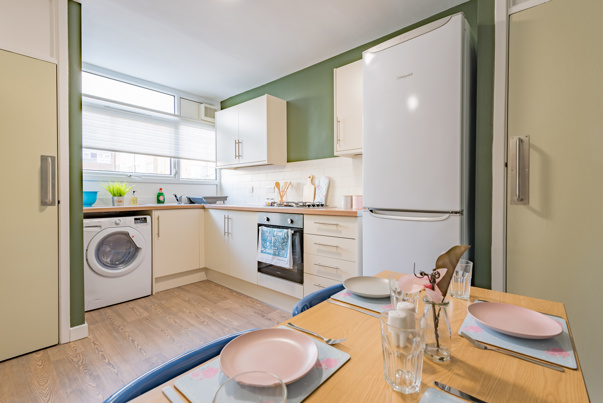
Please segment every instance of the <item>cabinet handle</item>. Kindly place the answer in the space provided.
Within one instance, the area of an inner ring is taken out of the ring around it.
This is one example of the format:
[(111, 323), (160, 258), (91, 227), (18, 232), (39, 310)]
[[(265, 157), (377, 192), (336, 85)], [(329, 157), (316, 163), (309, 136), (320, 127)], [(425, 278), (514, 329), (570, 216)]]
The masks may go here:
[(337, 118), (337, 145), (339, 146), (341, 141), (340, 136), (340, 124), (341, 122), (339, 118)]
[(227, 235), (226, 226), (227, 224), (226, 223), (227, 215), (224, 215), (223, 218), (223, 236), (226, 236)]
[(313, 285), (319, 288), (322, 288), (323, 289), (327, 287), (320, 284), (316, 284), (316, 283)]
[(227, 235), (232, 235), (230, 228), (231, 228), (230, 224), (231, 218), (228, 214), (226, 220), (228, 229), (227, 230)]
[(314, 243), (315, 245), (320, 246), (326, 247), (339, 248), (339, 246), (338, 245), (334, 245), (319, 243)]
[(315, 222), (316, 225), (326, 225), (339, 226), (339, 224), (337, 223), (320, 222), (319, 222)]
[(319, 263), (315, 263), (316, 266), (327, 268), (338, 270), (340, 269), (339, 267), (326, 265)]
[(234, 158), (236, 159), (238, 158), (237, 151), (237, 146), (238, 140), (235, 140), (234, 143)]
[(238, 140), (237, 143), (238, 146), (237, 147), (238, 158), (242, 158), (241, 150), (241, 146), (242, 142), (241, 140)]
[(160, 216), (157, 216), (157, 238), (161, 237), (160, 236)]

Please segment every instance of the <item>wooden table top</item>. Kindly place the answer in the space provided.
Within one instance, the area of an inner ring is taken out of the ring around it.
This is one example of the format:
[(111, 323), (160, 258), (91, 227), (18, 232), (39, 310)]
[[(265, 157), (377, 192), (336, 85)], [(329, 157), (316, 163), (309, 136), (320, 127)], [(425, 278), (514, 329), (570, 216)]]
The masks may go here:
[[(450, 298), (449, 312), (452, 329), (452, 357), (449, 363), (436, 363), (424, 358), (422, 381), (419, 393), (404, 395), (391, 389), (384, 379), (379, 318), (329, 303), (322, 303), (288, 320), (295, 324), (333, 338), (347, 337), (346, 341), (335, 347), (350, 354), (351, 359), (336, 372), (304, 401), (308, 403), (341, 402), (418, 402), (427, 388), (432, 387), (434, 379), (488, 402), (589, 402), (581, 369), (574, 370), (566, 368), (563, 373), (496, 352), (478, 349), (457, 334), (467, 312), (467, 306), (478, 299), (513, 304), (567, 319), (564, 304), (472, 287), (469, 301)], [(173, 380), (154, 389), (134, 400), (138, 402), (167, 402), (161, 391), (164, 386), (175, 384)], [(377, 277), (387, 277), (390, 272), (382, 272)], [(422, 301), (418, 310), (422, 312)]]

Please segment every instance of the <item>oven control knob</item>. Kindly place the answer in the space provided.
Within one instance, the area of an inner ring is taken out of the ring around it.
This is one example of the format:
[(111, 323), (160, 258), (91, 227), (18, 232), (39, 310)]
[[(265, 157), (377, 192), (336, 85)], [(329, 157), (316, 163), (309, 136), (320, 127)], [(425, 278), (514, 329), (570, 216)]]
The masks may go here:
[(268, 222), (270, 221), (269, 217), (265, 217), (265, 221)]
[(115, 225), (120, 225), (121, 223), (121, 219), (115, 219), (114, 224)]
[(289, 218), (288, 221), (289, 224), (293, 224), (293, 219)]

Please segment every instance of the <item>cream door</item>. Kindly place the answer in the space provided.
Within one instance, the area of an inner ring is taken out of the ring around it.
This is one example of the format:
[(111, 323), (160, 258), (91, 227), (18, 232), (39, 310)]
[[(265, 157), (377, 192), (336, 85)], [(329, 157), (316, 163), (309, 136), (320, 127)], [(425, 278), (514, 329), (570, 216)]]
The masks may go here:
[(0, 170), (3, 202), (1, 211), (0, 254), (2, 261), (0, 268), (0, 361), (58, 343), (58, 211), (56, 205), (42, 206), (40, 201), (48, 197), (47, 191), (42, 194), (41, 181), (48, 181), (48, 177), (42, 174), (41, 155), (57, 156), (56, 65), (31, 58), (0, 50), (0, 134), (1, 138), (0, 157)]
[(216, 112), (216, 139), (217, 145), (216, 149), (217, 157), (217, 167), (237, 165), (239, 161), (237, 157), (238, 155), (237, 145), (239, 134), (239, 109), (238, 105), (233, 107)]
[(153, 210), (153, 277), (155, 278), (184, 272), (200, 268), (201, 246), (201, 216), (203, 209), (175, 209), (173, 210)]
[(256, 162), (263, 162), (267, 161), (267, 143), (268, 139), (267, 134), (267, 112), (267, 96), (262, 96), (238, 105), (239, 109), (239, 143), (238, 147), (239, 159), (239, 164), (250, 164)]
[[(554, 0), (510, 16), (509, 32), (509, 83), (508, 120), (509, 154), (514, 152), (515, 144), (511, 139), (516, 136), (530, 136), (529, 205), (507, 204), (507, 292), (563, 302), (566, 308), (590, 396), (593, 401), (603, 401), (602, 365), (603, 353), (599, 345), (603, 329), (600, 301), (603, 270), (599, 254), (603, 246), (603, 44), (603, 27), (600, 18), (603, 13), (603, 3), (599, 0)], [(508, 182), (514, 181), (513, 158), (509, 158)], [(509, 200), (517, 190), (514, 184), (508, 187)]]
[(229, 275), (257, 285), (257, 213), (253, 212), (237, 211), (229, 211)]
[(205, 209), (205, 232), (204, 236), (205, 252), (205, 266), (213, 270), (228, 274), (228, 248), (227, 225), (226, 220), (229, 212), (225, 210)]
[(335, 93), (334, 106), (335, 111), (334, 144), (335, 155), (347, 155), (362, 154), (362, 74), (363, 62), (360, 60), (355, 62), (341, 67), (334, 70)]

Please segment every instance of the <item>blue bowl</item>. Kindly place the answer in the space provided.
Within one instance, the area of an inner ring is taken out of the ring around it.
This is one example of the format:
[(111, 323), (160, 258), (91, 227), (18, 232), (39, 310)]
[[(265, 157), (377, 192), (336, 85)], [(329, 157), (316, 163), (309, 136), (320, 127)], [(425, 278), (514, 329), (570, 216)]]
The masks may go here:
[(83, 191), (83, 207), (90, 207), (96, 202), (97, 198), (98, 191)]

